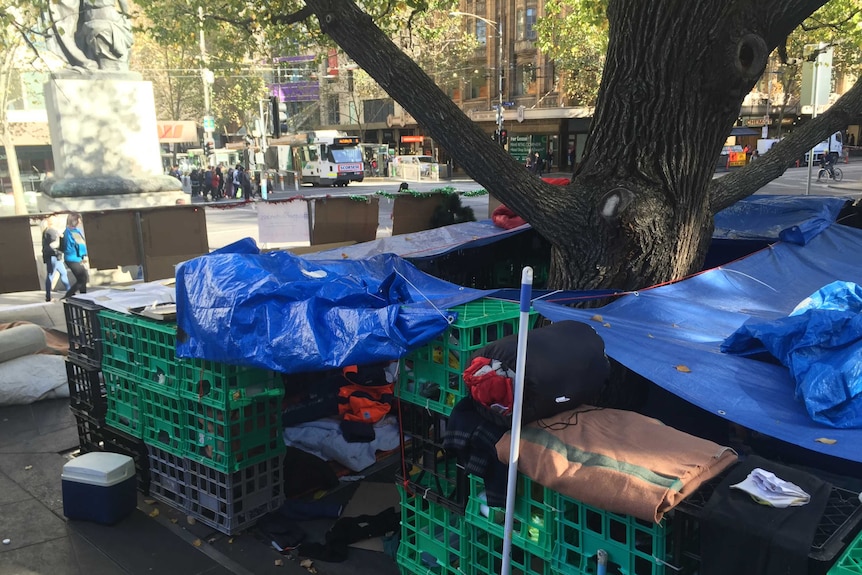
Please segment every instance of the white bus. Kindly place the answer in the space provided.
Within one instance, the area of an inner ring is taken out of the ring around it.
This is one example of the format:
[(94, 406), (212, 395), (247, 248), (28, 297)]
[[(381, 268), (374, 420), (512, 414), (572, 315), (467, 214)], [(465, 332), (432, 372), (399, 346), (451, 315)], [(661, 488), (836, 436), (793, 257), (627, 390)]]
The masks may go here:
[(295, 170), (302, 172), (300, 182), (304, 184), (308, 183), (314, 186), (347, 186), (351, 181), (362, 182), (364, 178), (364, 169), (362, 152), (359, 137), (348, 135), (344, 132), (332, 130), (312, 131), (303, 134), (287, 136), (278, 141), (292, 145)]

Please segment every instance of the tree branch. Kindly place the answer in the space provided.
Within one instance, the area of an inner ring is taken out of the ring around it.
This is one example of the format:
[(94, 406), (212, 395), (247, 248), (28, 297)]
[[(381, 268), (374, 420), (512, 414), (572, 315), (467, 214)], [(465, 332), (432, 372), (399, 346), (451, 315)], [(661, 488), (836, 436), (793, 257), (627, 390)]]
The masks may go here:
[(275, 25), (281, 24), (286, 25), (297, 23), (305, 20), (313, 16), (314, 14), (310, 7), (306, 5), (298, 11), (288, 14), (272, 14), (270, 18), (271, 23)]
[(783, 174), (789, 165), (810, 149), (810, 141), (821, 142), (837, 131), (842, 131), (857, 117), (862, 113), (862, 80), (858, 82), (825, 112), (784, 138), (756, 161), (739, 170), (712, 181), (709, 188), (710, 200), (713, 214), (752, 194), (771, 181)]

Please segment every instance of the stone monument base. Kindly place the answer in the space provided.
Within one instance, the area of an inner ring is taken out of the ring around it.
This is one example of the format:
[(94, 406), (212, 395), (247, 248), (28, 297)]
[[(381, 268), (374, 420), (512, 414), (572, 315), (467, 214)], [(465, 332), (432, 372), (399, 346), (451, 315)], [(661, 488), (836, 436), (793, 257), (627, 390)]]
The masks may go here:
[(112, 195), (132, 195), (142, 193), (152, 193), (176, 191), (182, 191), (182, 183), (176, 178), (161, 174), (151, 176), (137, 177), (103, 176), (83, 177), (57, 179), (48, 177), (41, 184), (41, 193), (54, 198), (71, 198), (96, 197)]
[(49, 213), (69, 211), (76, 211), (81, 212), (111, 209), (131, 209), (174, 205), (182, 203), (191, 203), (190, 195), (180, 191), (163, 191), (161, 192), (142, 192), (134, 194), (116, 194), (93, 196), (52, 197), (45, 194), (37, 194), (37, 208), (40, 213)]

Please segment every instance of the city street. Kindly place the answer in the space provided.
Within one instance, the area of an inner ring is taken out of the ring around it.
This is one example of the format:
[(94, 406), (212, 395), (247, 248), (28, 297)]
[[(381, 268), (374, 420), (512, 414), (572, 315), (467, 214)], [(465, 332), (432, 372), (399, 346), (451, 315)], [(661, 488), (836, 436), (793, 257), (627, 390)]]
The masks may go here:
[[(216, 249), (246, 237), (258, 238), (256, 209), (254, 203), (238, 205), (230, 209), (206, 208), (210, 249)], [(849, 164), (839, 163), (838, 167), (844, 172), (843, 182), (832, 185), (816, 182), (818, 166), (813, 167), (810, 195), (846, 196), (856, 198), (862, 195), (862, 162), (858, 161)], [(346, 187), (325, 188), (306, 186), (299, 187), (299, 194), (307, 198), (329, 196), (335, 197), (371, 194), (380, 191), (390, 194), (398, 193), (399, 181), (373, 177), (360, 184), (353, 183)], [(757, 194), (786, 195), (805, 195), (806, 189), (807, 167), (788, 169), (785, 174), (762, 188)], [(410, 189), (421, 192), (429, 192), (436, 189), (450, 187), (463, 192), (480, 190), (484, 188), (466, 176), (438, 182), (410, 182)], [(377, 237), (391, 236), (393, 200), (380, 196), (379, 224)], [(462, 198), (462, 204), (473, 208), (476, 218), (481, 219), (488, 217), (488, 194)], [(270, 193), (269, 199), (285, 199), (298, 195), (292, 188), (288, 191)], [(730, 172), (718, 172), (715, 177), (722, 177)]]

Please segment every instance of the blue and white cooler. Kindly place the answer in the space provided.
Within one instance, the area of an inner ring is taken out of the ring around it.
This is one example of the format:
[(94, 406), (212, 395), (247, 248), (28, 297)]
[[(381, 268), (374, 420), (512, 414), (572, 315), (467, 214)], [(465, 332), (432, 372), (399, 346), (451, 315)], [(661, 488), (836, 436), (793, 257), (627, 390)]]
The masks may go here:
[(135, 509), (137, 503), (135, 466), (133, 458), (121, 454), (102, 452), (90, 452), (82, 455), (66, 463), (62, 472), (62, 490), (64, 515), (70, 519), (91, 521), (103, 524), (112, 525), (126, 517)]

